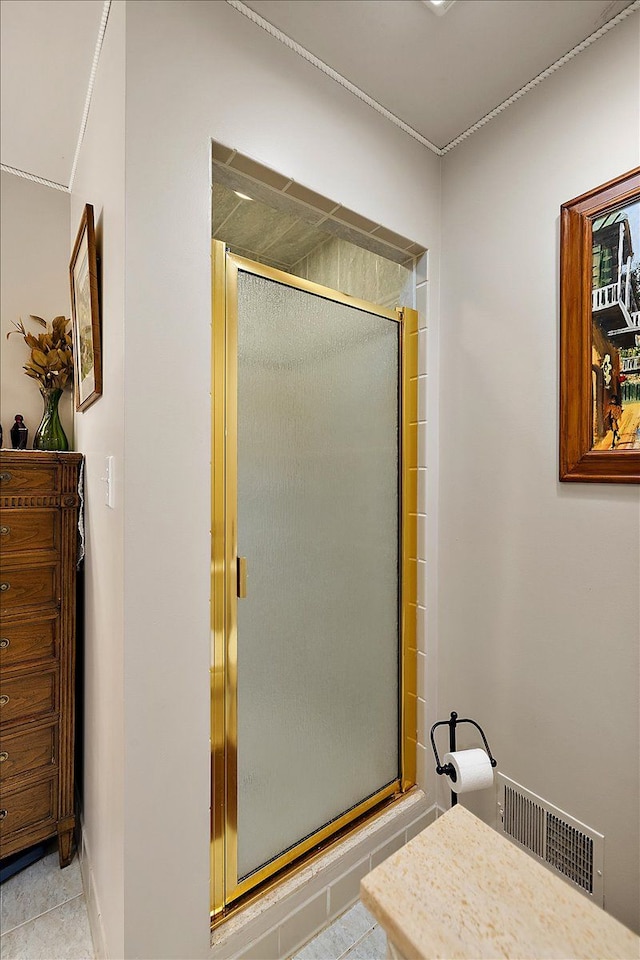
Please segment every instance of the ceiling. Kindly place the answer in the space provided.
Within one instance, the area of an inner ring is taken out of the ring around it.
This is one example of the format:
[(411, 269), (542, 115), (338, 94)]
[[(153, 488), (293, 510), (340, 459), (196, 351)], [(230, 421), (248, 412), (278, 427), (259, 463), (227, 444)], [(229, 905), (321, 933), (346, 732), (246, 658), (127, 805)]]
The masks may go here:
[(1, 141), (1, 163), (64, 185), (69, 184), (84, 108), (103, 5), (100, 0), (2, 0), (0, 7), (1, 49), (0, 65)]
[(626, 7), (631, 0), (458, 0), (440, 17), (418, 0), (244, 0), (246, 5), (334, 69), (438, 147), (446, 145)]
[[(438, 147), (443, 147), (626, 7), (632, 0), (457, 0), (443, 16), (437, 16), (420, 0), (249, 0), (246, 5), (343, 76)], [(103, 0), (1, 0), (1, 59), (2, 163), (65, 186), (70, 182), (103, 7)]]

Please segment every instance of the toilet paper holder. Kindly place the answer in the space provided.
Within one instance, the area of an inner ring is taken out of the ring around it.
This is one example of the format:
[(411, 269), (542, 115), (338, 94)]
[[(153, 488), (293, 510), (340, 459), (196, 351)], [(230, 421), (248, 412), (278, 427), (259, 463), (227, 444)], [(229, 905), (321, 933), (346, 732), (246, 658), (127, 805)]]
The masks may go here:
[[(452, 764), (441, 765), (436, 745), (434, 733), (439, 726), (449, 726), (449, 752), (456, 752), (456, 729), (458, 724), (465, 723), (471, 724), (479, 731), (492, 767), (496, 767), (497, 763), (492, 754), (486, 737), (483, 730), (477, 722), (468, 718), (459, 718), (456, 712), (452, 710), (449, 720), (438, 721), (431, 727), (430, 738), (436, 761), (436, 774), (441, 775), (448, 775), (455, 783), (456, 773)], [(455, 792), (451, 790), (452, 806), (457, 804), (458, 798)]]

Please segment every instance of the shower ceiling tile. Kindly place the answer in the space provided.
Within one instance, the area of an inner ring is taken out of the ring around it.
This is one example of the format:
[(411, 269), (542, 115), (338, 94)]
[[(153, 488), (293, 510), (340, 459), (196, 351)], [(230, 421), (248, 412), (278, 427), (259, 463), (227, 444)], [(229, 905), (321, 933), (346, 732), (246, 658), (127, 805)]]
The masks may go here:
[[(237, 254), (289, 272), (301, 272), (296, 266), (313, 254), (313, 268), (310, 276), (317, 282), (339, 289), (347, 289), (338, 278), (337, 250), (342, 249), (342, 259), (353, 259), (355, 249), (384, 258), (389, 276), (396, 277), (401, 282), (388, 284), (384, 305), (396, 306), (400, 292), (402, 302), (413, 303), (413, 294), (406, 296), (405, 289), (413, 259), (406, 250), (385, 242), (376, 234), (366, 231), (372, 228), (380, 232), (383, 228), (371, 221), (297, 184), (285, 193), (251, 179), (214, 159), (212, 171), (213, 180), (212, 207), (213, 237), (222, 240)], [(378, 284), (374, 270), (373, 275), (367, 277), (366, 290), (349, 289), (350, 294), (384, 303), (375, 295)], [(336, 263), (325, 263), (324, 245), (332, 239), (331, 257)], [(214, 142), (214, 153), (220, 157), (234, 151)], [(336, 210), (341, 220), (327, 215), (327, 209)], [(312, 201), (325, 209), (312, 210), (308, 204)], [(236, 191), (253, 198), (246, 201), (238, 198)], [(369, 256), (364, 258), (366, 263), (372, 265)], [(422, 251), (420, 246), (413, 244), (414, 249)], [(294, 199), (294, 193), (305, 201)], [(397, 264), (405, 268), (401, 273)]]
[(212, 194), (212, 222), (213, 236), (216, 236), (217, 231), (220, 227), (227, 219), (240, 205), (243, 201), (232, 192), (221, 184), (214, 182)]
[(346, 224), (330, 218), (322, 224), (323, 230), (364, 249), (398, 263), (405, 263), (408, 256), (407, 252), (385, 242), (378, 238), (378, 234), (369, 234), (361, 232)]
[(320, 245), (329, 239), (328, 235), (322, 233), (318, 227), (310, 226), (300, 220), (283, 234), (265, 248), (266, 254), (287, 263), (291, 266), (307, 256)]
[(236, 151), (223, 145), (216, 141), (212, 141), (212, 156), (215, 161), (226, 165)]
[(288, 195), (264, 184), (250, 179), (228, 166), (221, 165), (214, 162), (212, 172), (213, 181), (226, 185), (232, 192), (236, 190), (245, 193), (254, 199), (297, 219), (310, 223), (317, 223), (324, 219), (325, 214), (321, 212), (302, 205), (296, 200)]
[(345, 207), (340, 207), (332, 214), (336, 219), (355, 227), (367, 233), (372, 232), (380, 225), (368, 219)]
[[(223, 185), (232, 191), (238, 191), (289, 217), (295, 221), (321, 226), (324, 231), (387, 259), (403, 265), (411, 269), (413, 257), (425, 251), (421, 246), (393, 232), (347, 208), (342, 207), (336, 202), (284, 177), (275, 171), (225, 146), (214, 141), (212, 149), (213, 164), (212, 173), (214, 182)], [(290, 262), (298, 262), (307, 252), (296, 252)], [(233, 154), (232, 167), (218, 161)], [(237, 242), (242, 245), (247, 243), (246, 239)], [(277, 258), (284, 258), (278, 253)], [(219, 238), (227, 240), (226, 236)]]
[(331, 213), (339, 204), (293, 181), (287, 188), (286, 193), (298, 200), (326, 213)]
[(287, 185), (290, 179), (263, 165), (242, 154), (237, 153), (231, 162), (231, 167), (252, 178), (262, 183), (264, 183), (278, 190), (283, 190)]
[(394, 232), (383, 227), (378, 227), (375, 231), (374, 236), (403, 250), (408, 252), (416, 247), (416, 244), (412, 241)]
[[(297, 224), (296, 220), (257, 201), (246, 200), (241, 203), (224, 225), (224, 240), (231, 245), (241, 247), (253, 251), (258, 255), (268, 247), (272, 248), (270, 255), (274, 256), (273, 248), (274, 242), (284, 233)], [(276, 259), (283, 259), (280, 255), (275, 253)]]

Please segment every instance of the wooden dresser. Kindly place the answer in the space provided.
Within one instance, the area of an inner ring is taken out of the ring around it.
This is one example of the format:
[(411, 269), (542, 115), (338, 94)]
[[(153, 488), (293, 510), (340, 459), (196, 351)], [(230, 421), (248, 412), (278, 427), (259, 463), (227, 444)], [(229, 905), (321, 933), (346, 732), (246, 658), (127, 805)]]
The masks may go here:
[(82, 454), (1, 450), (0, 455), (0, 858), (10, 855), (57, 835), (60, 865), (69, 865), (73, 855), (73, 833), (75, 824), (74, 781), (76, 569), (78, 550), (78, 482)]

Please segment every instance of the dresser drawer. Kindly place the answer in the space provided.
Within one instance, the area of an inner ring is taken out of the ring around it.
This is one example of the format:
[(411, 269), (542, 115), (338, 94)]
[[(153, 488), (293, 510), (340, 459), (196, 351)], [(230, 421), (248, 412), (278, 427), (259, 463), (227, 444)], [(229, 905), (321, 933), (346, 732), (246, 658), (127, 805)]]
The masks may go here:
[(57, 778), (53, 777), (20, 789), (0, 788), (0, 836), (3, 842), (9, 842), (11, 834), (26, 828), (55, 821), (57, 817)]
[(56, 713), (58, 708), (58, 694), (57, 670), (50, 670), (17, 677), (0, 677), (0, 726), (13, 721), (18, 722), (24, 720), (40, 717)]
[(0, 462), (0, 495), (7, 495), (27, 493), (54, 494), (59, 493), (60, 483), (60, 477), (59, 470), (56, 464), (45, 464), (33, 462), (31, 465), (27, 462), (17, 464)]
[(55, 618), (26, 622), (22, 618), (19, 623), (11, 623), (4, 620), (0, 627), (0, 670), (35, 662), (57, 659), (59, 644), (58, 636), (59, 622), (56, 616)]
[(26, 551), (33, 553), (49, 553), (59, 551), (60, 537), (60, 515), (57, 509), (0, 509), (0, 552), (3, 557)]
[(59, 599), (58, 576), (58, 564), (20, 566), (11, 564), (8, 558), (3, 558), (3, 562), (0, 568), (0, 608), (4, 614), (11, 614), (26, 606), (39, 606), (49, 604), (57, 604)]
[(4, 735), (0, 731), (0, 782), (22, 774), (28, 774), (51, 768), (57, 761), (58, 728), (56, 723), (29, 725), (30, 726)]

